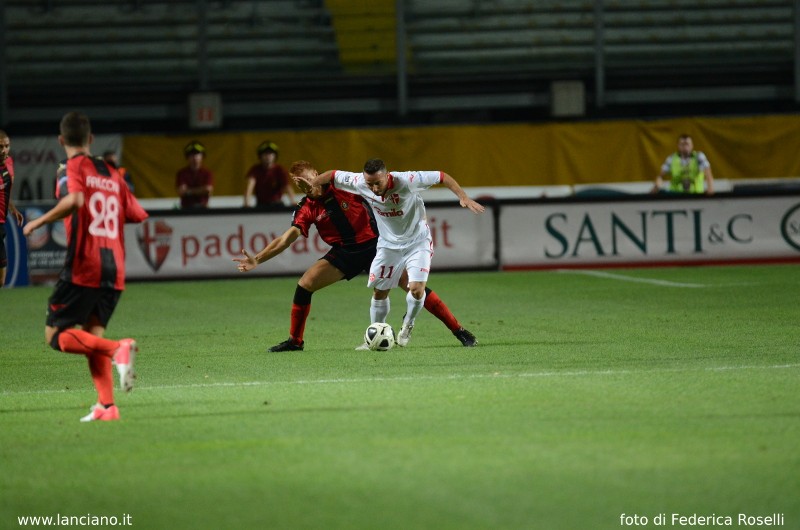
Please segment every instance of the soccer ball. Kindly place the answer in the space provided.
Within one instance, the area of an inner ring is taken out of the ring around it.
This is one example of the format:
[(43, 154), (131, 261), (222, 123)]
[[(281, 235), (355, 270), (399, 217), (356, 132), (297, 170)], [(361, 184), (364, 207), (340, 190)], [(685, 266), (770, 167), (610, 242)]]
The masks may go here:
[(390, 324), (377, 322), (370, 325), (367, 329), (364, 336), (364, 340), (371, 351), (386, 351), (394, 347), (395, 341), (394, 333)]

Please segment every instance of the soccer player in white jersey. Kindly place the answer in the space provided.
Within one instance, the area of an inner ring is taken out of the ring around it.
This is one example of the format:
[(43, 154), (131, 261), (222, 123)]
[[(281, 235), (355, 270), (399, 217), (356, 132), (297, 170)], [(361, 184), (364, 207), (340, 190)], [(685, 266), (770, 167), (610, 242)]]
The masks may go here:
[(363, 174), (336, 170), (327, 171), (306, 182), (313, 187), (329, 183), (338, 188), (363, 196), (374, 211), (379, 233), (377, 252), (370, 269), (368, 286), (373, 288), (370, 312), (371, 322), (385, 322), (390, 309), (389, 293), (398, 283), (404, 269), (408, 272), (409, 290), (406, 296), (407, 307), (401, 330), (397, 338), (399, 346), (406, 346), (409, 342), (416, 317), (424, 305), (426, 284), (428, 280), (433, 252), (432, 236), (427, 223), (425, 206), (419, 192), (438, 184), (444, 185), (458, 197), (461, 206), (477, 213), (484, 213), (484, 207), (468, 197), (459, 184), (447, 173), (440, 171), (422, 171), (388, 172), (383, 161), (379, 159), (370, 159), (365, 163)]

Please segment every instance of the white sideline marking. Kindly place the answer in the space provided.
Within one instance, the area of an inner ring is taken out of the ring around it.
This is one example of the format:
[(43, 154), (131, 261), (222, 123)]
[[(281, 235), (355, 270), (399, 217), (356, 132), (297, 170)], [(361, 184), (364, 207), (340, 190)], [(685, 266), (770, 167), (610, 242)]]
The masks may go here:
[(710, 287), (705, 284), (687, 283), (675, 282), (664, 280), (631, 277), (623, 275), (599, 271), (589, 270), (558, 269), (557, 272), (562, 273), (582, 274), (585, 275), (631, 282), (644, 283), (656, 285), (672, 287), (695, 288), (699, 288)]
[[(341, 384), (394, 382), (436, 380), (458, 380), (502, 378), (508, 379), (554, 377), (558, 376), (573, 377), (597, 375), (605, 376), (681, 372), (714, 372), (744, 370), (769, 370), (799, 368), (800, 363), (761, 366), (755, 365), (710, 367), (702, 368), (669, 368), (646, 370), (591, 370), (569, 371), (549, 371), (505, 374), (500, 372), (477, 374), (462, 374), (415, 376), (344, 378), (286, 381), (256, 381), (234, 382), (199, 383), (178, 385), (136, 386), (136, 391), (205, 388), (295, 385)], [(0, 391), (0, 396), (22, 395), (29, 394), (46, 394), (76, 392), (81, 392), (85, 389), (53, 389), (49, 390), (9, 391)]]

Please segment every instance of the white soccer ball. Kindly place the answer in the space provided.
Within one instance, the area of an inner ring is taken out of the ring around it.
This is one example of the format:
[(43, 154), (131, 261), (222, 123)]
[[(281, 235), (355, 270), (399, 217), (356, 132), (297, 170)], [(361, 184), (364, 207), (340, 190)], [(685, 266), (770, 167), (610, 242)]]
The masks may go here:
[(386, 323), (377, 322), (372, 324), (367, 328), (363, 339), (371, 351), (386, 351), (391, 349), (395, 344), (395, 340), (394, 333), (391, 326)]

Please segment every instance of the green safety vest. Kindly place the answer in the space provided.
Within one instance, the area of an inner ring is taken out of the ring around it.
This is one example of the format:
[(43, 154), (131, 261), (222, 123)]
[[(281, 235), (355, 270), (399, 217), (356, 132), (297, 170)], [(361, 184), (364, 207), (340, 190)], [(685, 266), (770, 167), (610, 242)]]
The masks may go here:
[(696, 150), (693, 151), (690, 159), (687, 165), (682, 165), (680, 155), (676, 153), (672, 155), (671, 164), (671, 174), (670, 191), (688, 193), (704, 193), (704, 183), (705, 177), (704, 172), (699, 169), (699, 164)]

